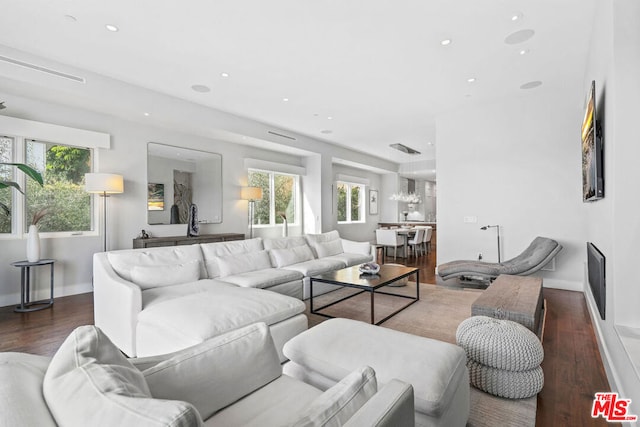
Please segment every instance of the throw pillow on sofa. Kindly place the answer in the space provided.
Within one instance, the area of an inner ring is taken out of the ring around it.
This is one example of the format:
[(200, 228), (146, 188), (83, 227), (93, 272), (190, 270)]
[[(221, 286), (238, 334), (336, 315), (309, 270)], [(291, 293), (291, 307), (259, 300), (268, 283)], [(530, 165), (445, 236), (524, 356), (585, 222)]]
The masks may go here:
[(170, 265), (150, 266), (145, 266), (141, 265), (135, 266), (131, 269), (131, 276), (132, 282), (136, 284), (142, 289), (146, 289), (167, 286), (198, 281), (200, 277), (201, 265), (201, 260), (196, 260), (187, 263)]
[(315, 259), (315, 258), (310, 248), (306, 244), (303, 246), (299, 246), (286, 249), (273, 249), (269, 251), (274, 264), (279, 268)]
[(220, 256), (215, 258), (218, 266), (219, 277), (229, 276), (257, 270), (272, 268), (271, 260), (267, 251), (263, 250), (262, 251), (252, 252), (239, 255)]
[(342, 243), (339, 239), (327, 242), (319, 242), (315, 244), (315, 248), (319, 259), (320, 258), (327, 257), (344, 253)]
[(202, 420), (196, 409), (191, 404), (181, 401), (161, 400), (153, 399), (142, 373), (134, 367), (100, 329), (94, 326), (82, 326), (72, 332), (53, 357), (45, 374), (43, 385), (43, 393), (48, 406), (57, 424), (62, 427), (77, 426), (170, 426), (174, 427), (201, 426)]
[(302, 418), (296, 422), (295, 427), (340, 426), (350, 419), (377, 391), (377, 383), (374, 370), (370, 367), (365, 366), (353, 372), (315, 399), (309, 407), (301, 414)]

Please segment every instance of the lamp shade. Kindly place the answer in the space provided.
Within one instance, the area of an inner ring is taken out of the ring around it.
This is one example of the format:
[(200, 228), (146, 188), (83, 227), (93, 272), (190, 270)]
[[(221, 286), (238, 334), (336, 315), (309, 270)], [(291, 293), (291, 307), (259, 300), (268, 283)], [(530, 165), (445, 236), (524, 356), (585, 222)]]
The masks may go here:
[(123, 175), (104, 173), (85, 173), (85, 191), (92, 193), (114, 194), (123, 193), (124, 189), (123, 180)]
[(241, 199), (246, 200), (261, 200), (263, 195), (262, 192), (262, 188), (258, 187), (243, 187), (241, 190)]

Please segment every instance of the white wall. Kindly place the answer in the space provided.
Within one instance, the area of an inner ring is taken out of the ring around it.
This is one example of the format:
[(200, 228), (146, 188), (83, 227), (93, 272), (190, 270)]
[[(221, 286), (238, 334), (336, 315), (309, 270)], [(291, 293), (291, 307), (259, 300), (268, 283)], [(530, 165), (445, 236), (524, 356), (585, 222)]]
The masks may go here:
[[(11, 107), (2, 113), (11, 116), (15, 111), (20, 118), (109, 133), (111, 137), (111, 149), (97, 151), (98, 171), (123, 174), (125, 183), (125, 193), (109, 197), (108, 249), (124, 249), (132, 247), (132, 241), (143, 228), (155, 236), (186, 235), (186, 224), (149, 226), (147, 222), (147, 145), (150, 141), (222, 154), (223, 182), (223, 201), (222, 224), (201, 224), (201, 234), (224, 232), (248, 233), (247, 220), (247, 202), (239, 199), (240, 188), (248, 182), (243, 158), (250, 158), (298, 166), (312, 165), (303, 180), (310, 191), (302, 196), (312, 212), (305, 220), (311, 218), (313, 222), (310, 228), (318, 232), (334, 229), (336, 224), (331, 219), (332, 154), (338, 154), (345, 158), (369, 159), (364, 155), (344, 149), (333, 149), (330, 144), (316, 142), (317, 153), (304, 157), (182, 133), (126, 120), (116, 117), (0, 92), (0, 99), (6, 100)], [(92, 254), (101, 250), (101, 236), (74, 236), (66, 238), (51, 238), (42, 240), (42, 257), (56, 258), (55, 279), (55, 296), (91, 291)], [(0, 307), (19, 302), (20, 271), (9, 263), (25, 258), (25, 237), (0, 239)], [(45, 298), (47, 273), (44, 269), (36, 275), (39, 283), (36, 298)], [(281, 227), (254, 229), (254, 236), (281, 236)], [(303, 233), (301, 226), (289, 230), (291, 235)], [(346, 234), (355, 239), (359, 235), (345, 229)], [(370, 236), (367, 229), (362, 234), (368, 240)]]
[(585, 92), (592, 80), (596, 80), (597, 98), (597, 118), (603, 125), (605, 164), (605, 199), (584, 205), (582, 209), (587, 221), (585, 240), (593, 242), (606, 256), (606, 321), (600, 318), (590, 291), (585, 292), (611, 386), (625, 398), (632, 399), (632, 413), (640, 415), (640, 308), (640, 289), (637, 270), (640, 235), (639, 201), (637, 187), (640, 177), (637, 161), (640, 155), (637, 121), (639, 111), (640, 87), (638, 80), (640, 73), (640, 3), (633, 0), (604, 0), (596, 3), (597, 8), (589, 61), (584, 79)]
[[(550, 237), (560, 242), (564, 248), (556, 258), (557, 271), (542, 273), (545, 285), (571, 289), (582, 289), (584, 248), (584, 219), (582, 215), (579, 130), (582, 119), (578, 101), (570, 93), (539, 89), (538, 92), (523, 93), (520, 97), (469, 108), (437, 117), (438, 211), (438, 264), (457, 259), (476, 259), (480, 252), (486, 261), (497, 261), (497, 242), (495, 229), (481, 231), (480, 226), (500, 224), (502, 239), (502, 260), (511, 258), (523, 251), (536, 236)], [(463, 223), (464, 216), (477, 217), (477, 223)]]

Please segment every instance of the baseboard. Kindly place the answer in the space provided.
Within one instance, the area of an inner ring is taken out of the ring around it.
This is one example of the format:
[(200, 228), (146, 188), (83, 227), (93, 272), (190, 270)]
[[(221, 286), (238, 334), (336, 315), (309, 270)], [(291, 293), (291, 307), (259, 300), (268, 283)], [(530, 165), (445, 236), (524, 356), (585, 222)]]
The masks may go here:
[(543, 285), (545, 288), (549, 288), (565, 290), (572, 291), (584, 292), (584, 286), (582, 282), (564, 280), (548, 278), (543, 278)]
[[(58, 286), (54, 285), (54, 298), (85, 293), (94, 291), (91, 283), (81, 283), (81, 284)], [(16, 306), (20, 304), (20, 293), (16, 291), (16, 293), (0, 295), (0, 307), (16, 305)], [(40, 289), (32, 296), (31, 300), (34, 301), (44, 299), (49, 299), (49, 288), (45, 289)]]

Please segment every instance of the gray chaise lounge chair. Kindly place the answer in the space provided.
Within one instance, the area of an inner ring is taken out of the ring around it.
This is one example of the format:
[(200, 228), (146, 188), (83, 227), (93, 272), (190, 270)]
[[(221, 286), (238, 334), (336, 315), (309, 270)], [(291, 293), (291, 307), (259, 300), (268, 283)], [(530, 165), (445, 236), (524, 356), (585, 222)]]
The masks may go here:
[(469, 280), (492, 281), (501, 274), (518, 275), (529, 275), (543, 268), (563, 247), (555, 240), (543, 237), (536, 237), (530, 245), (519, 255), (509, 260), (499, 263), (492, 263), (477, 261), (473, 261), (459, 260), (446, 263), (438, 266), (438, 275), (445, 280), (456, 277)]

